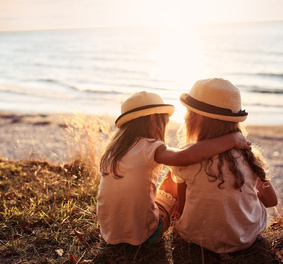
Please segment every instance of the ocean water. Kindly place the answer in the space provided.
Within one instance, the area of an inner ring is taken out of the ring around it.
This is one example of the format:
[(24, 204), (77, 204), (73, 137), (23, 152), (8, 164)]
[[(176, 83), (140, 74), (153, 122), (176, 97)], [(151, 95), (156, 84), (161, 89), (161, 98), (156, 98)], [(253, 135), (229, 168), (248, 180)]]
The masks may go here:
[(188, 92), (197, 79), (216, 77), (225, 78), (237, 85), (241, 91), (243, 107), (249, 114), (246, 124), (283, 124), (283, 21), (281, 22), (259, 22), (205, 25), (194, 27), (163, 28), (155, 27), (103, 28), (13, 32), (0, 32), (0, 110), (19, 113), (79, 113), (116, 116), (120, 115), (120, 103), (133, 93), (142, 90), (159, 93), (166, 103), (173, 103), (177, 110), (171, 119), (182, 123), (185, 109), (178, 100), (181, 93)]

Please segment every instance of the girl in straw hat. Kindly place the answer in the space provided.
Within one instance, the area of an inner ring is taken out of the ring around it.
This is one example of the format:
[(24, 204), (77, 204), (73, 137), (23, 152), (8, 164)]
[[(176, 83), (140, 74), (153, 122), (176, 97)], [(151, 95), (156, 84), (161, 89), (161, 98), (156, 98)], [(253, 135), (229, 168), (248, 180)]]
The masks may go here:
[[(97, 200), (97, 212), (102, 236), (107, 243), (112, 244), (126, 243), (136, 245), (144, 243), (148, 245), (159, 240), (165, 230), (169, 227), (171, 215), (173, 211), (177, 195), (176, 189), (168, 184), (164, 183), (157, 194), (156, 186), (159, 170), (163, 164), (180, 166), (193, 164), (236, 146), (240, 148), (250, 148), (244, 137), (239, 133), (235, 133), (216, 139), (204, 141), (184, 150), (171, 149), (166, 146), (164, 142), (165, 129), (169, 119), (174, 111), (174, 106), (164, 103), (160, 96), (154, 93), (140, 92), (132, 95), (121, 105), (121, 114), (117, 119), (115, 123), (118, 128), (106, 149), (101, 159), (100, 167), (102, 175)], [(169, 178), (167, 182), (171, 183)]]
[[(266, 227), (267, 217), (265, 207), (271, 207), (277, 205), (277, 198), (271, 183), (267, 180), (263, 162), (259, 155), (249, 149), (240, 150), (231, 149), (200, 163), (185, 167), (172, 167), (173, 178), (178, 182), (178, 197), (179, 201), (178, 210), (181, 214), (179, 220), (175, 223), (175, 227), (180, 236), (186, 241), (190, 241), (200, 246), (217, 253), (226, 253), (241, 250), (251, 246), (258, 237), (262, 234)], [(197, 81), (188, 94), (182, 94), (180, 100), (188, 109), (185, 119), (187, 144), (194, 140), (198, 142), (236, 132), (242, 132), (239, 122), (245, 121), (247, 113), (241, 110), (241, 101), (239, 89), (230, 82), (222, 79), (206, 79)]]

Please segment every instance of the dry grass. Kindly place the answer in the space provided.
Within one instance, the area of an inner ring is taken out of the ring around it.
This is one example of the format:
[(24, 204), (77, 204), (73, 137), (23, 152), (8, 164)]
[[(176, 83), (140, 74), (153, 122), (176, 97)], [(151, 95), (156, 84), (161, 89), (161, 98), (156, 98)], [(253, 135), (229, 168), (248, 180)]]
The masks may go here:
[(27, 161), (21, 162), (0, 160), (0, 263), (6, 264), (27, 263), (107, 263), (111, 264), (118, 263), (124, 264), (129, 263), (232, 263), (281, 263), (283, 259), (282, 244), (282, 217), (277, 218), (266, 231), (263, 239), (247, 250), (231, 254), (218, 255), (204, 250), (195, 245), (187, 244), (178, 237), (172, 228), (168, 230), (164, 238), (160, 243), (149, 248), (126, 245), (112, 246), (106, 244), (102, 239), (99, 232), (99, 226), (96, 215), (96, 197), (98, 189), (99, 178), (97, 167), (101, 150), (108, 138), (111, 131), (110, 127), (102, 125), (100, 121), (79, 116), (68, 123), (68, 130), (67, 139), (70, 143), (70, 155), (77, 161), (60, 166), (56, 166), (40, 161)]
[[(99, 177), (97, 170), (99, 163), (101, 153), (108, 142), (112, 132), (109, 122), (93, 116), (81, 115), (75, 115), (70, 119), (66, 119), (66, 139), (69, 150), (68, 149), (69, 156), (68, 160), (76, 160), (80, 162), (90, 172), (97, 177)], [(99, 181), (99, 178), (96, 179)]]
[[(63, 166), (52, 166), (45, 162), (28, 161), (24, 162), (11, 162), (0, 160), (0, 186), (1, 190), (0, 219), (0, 263), (107, 263), (202, 263), (202, 252), (200, 248), (194, 245), (189, 245), (181, 240), (174, 232), (171, 227), (162, 242), (150, 248), (141, 248), (127, 245), (117, 246), (106, 245), (101, 238), (99, 232), (99, 227), (96, 216), (96, 198), (98, 186), (94, 176), (77, 162)], [(231, 254), (219, 255), (206, 251), (204, 253), (204, 263), (278, 263), (283, 260), (282, 243), (282, 217), (277, 219), (266, 231), (263, 239), (247, 250)]]

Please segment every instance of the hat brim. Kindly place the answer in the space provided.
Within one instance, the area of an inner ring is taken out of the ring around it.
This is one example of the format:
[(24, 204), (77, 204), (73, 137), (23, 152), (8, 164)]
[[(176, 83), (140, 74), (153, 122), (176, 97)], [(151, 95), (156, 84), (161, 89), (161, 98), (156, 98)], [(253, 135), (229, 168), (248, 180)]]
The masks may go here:
[[(244, 111), (240, 111), (239, 113), (234, 113), (229, 109), (225, 109), (218, 107), (213, 106), (196, 100), (192, 98), (191, 99), (193, 100), (188, 100), (189, 94), (184, 93), (180, 96), (180, 100), (182, 104), (192, 111), (203, 116), (220, 120), (231, 122), (242, 122), (246, 120), (248, 114)], [(230, 111), (230, 113), (226, 112)]]
[(167, 104), (163, 104), (161, 105), (150, 105), (145, 107), (147, 108), (142, 107), (134, 109), (121, 115), (116, 119), (115, 123), (116, 127), (120, 128), (125, 123), (140, 117), (147, 116), (153, 114), (167, 114), (170, 116), (173, 114), (175, 109), (173, 105)]

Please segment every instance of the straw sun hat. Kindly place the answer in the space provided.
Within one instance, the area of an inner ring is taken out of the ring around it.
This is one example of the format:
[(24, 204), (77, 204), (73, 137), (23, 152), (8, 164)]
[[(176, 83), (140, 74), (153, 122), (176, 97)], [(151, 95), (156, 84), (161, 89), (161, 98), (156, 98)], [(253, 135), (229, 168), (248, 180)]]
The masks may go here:
[(169, 104), (165, 104), (160, 96), (154, 93), (150, 93), (144, 91), (135, 93), (123, 102), (121, 106), (121, 115), (115, 120), (115, 125), (119, 128), (127, 122), (140, 117), (149, 115), (154, 114), (169, 114), (170, 117), (174, 112), (174, 106)]
[(188, 94), (185, 93), (180, 96), (180, 100), (188, 109), (193, 111), (203, 116), (230, 122), (240, 122), (244, 121), (247, 117), (248, 113), (241, 109), (241, 97), (239, 89), (234, 85), (230, 81), (218, 78), (211, 79), (205, 79), (197, 81), (191, 89)]

